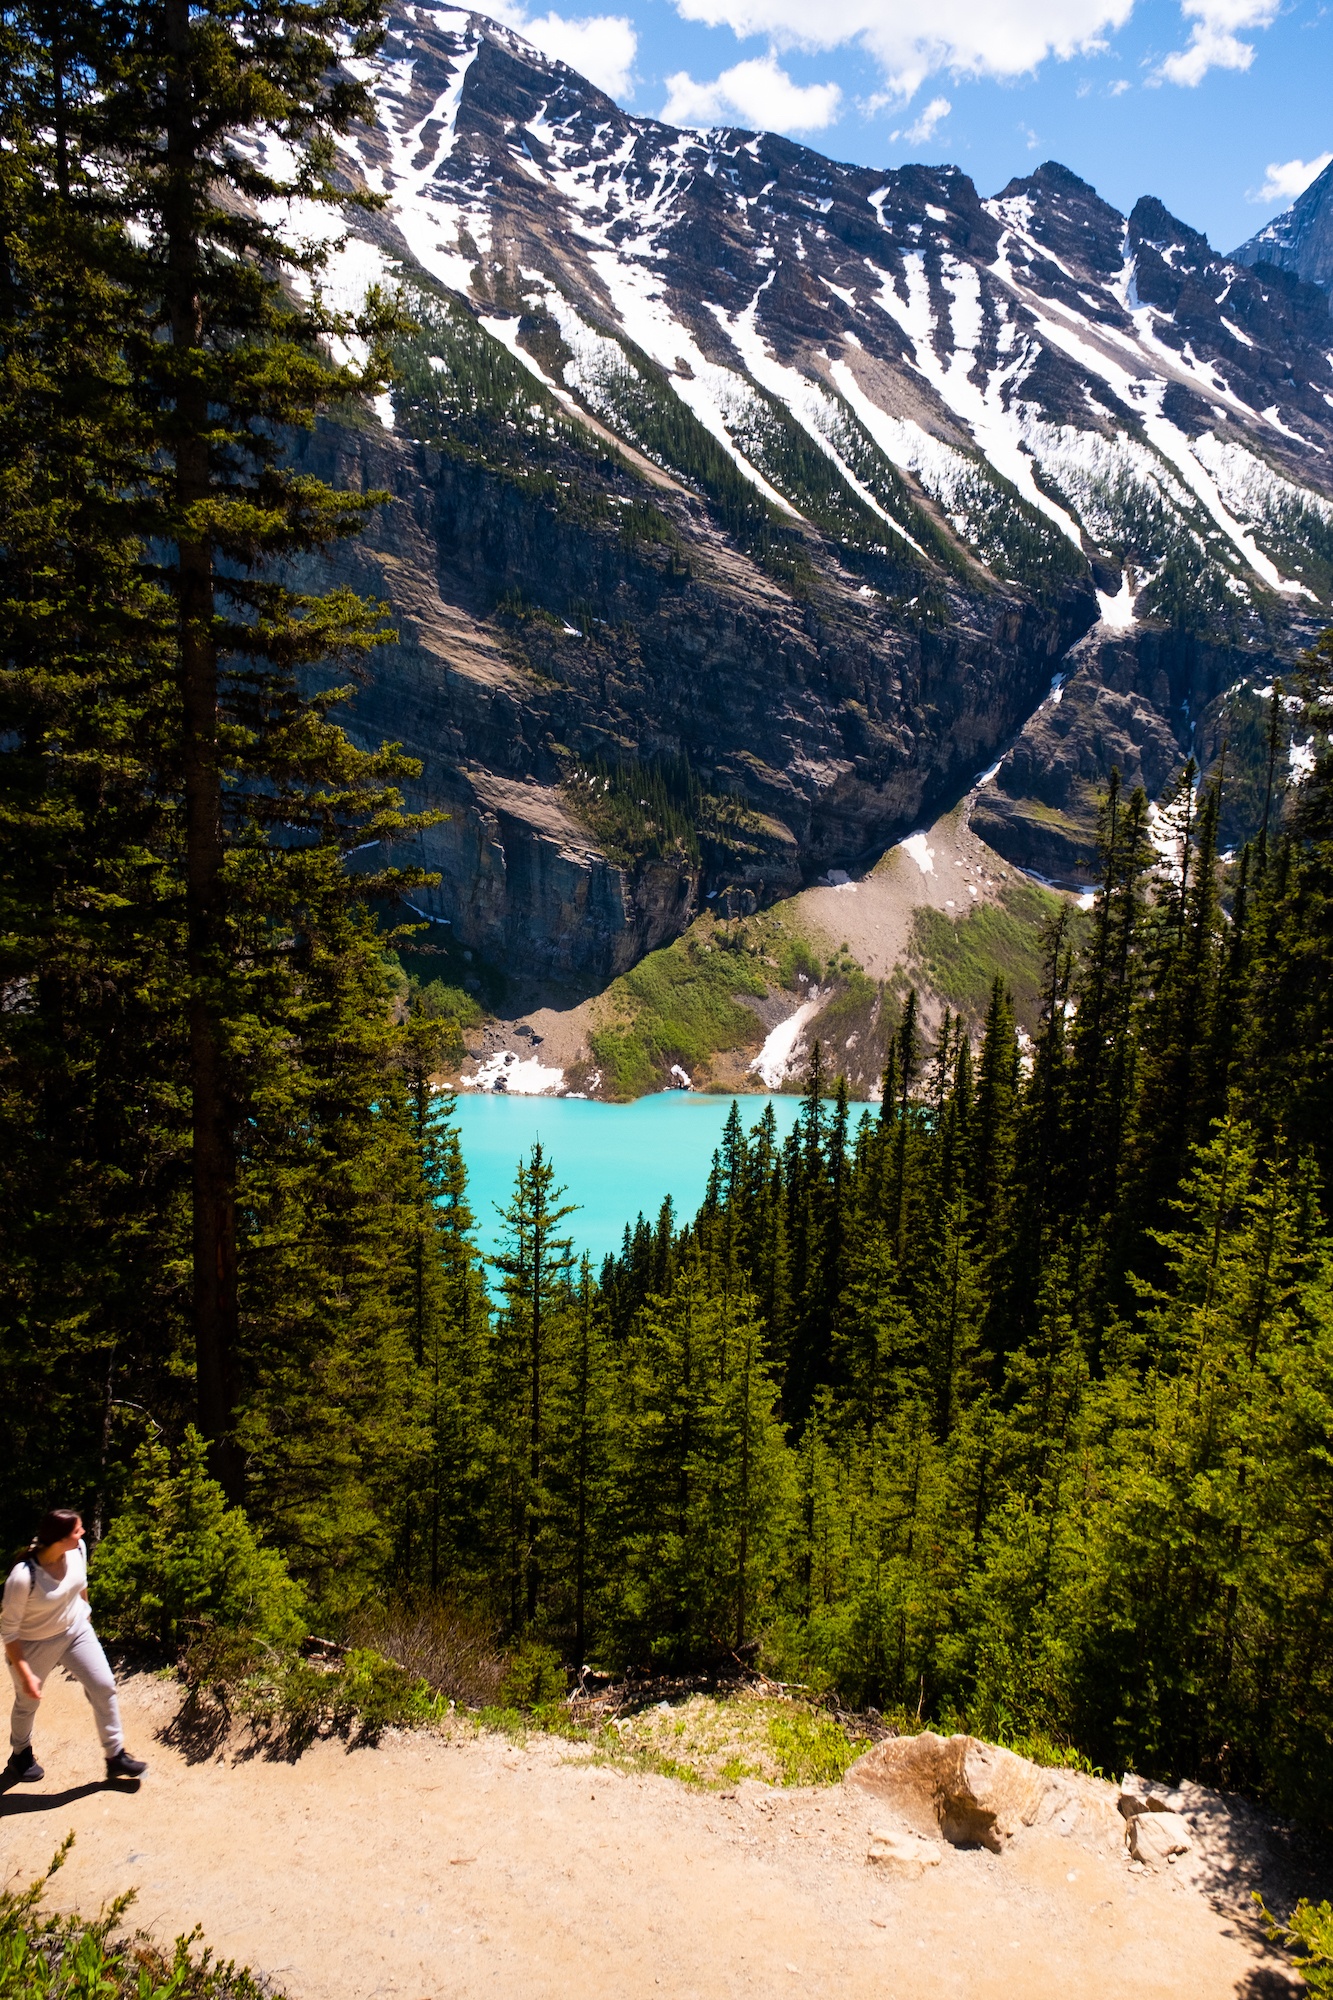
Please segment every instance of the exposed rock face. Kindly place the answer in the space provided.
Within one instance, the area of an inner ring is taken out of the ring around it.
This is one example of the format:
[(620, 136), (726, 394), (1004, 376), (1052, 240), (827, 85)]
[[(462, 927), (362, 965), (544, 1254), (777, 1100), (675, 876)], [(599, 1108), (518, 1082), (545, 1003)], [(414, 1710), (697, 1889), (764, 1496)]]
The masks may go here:
[[(904, 1859), (911, 1859), (913, 1838), (926, 1842), (939, 1833), (952, 1845), (1002, 1851), (1024, 1828), (1045, 1827), (1105, 1855), (1123, 1854), (1129, 1834), (1116, 1808), (1115, 1792), (1103, 1781), (1072, 1771), (1042, 1768), (1005, 1749), (962, 1734), (944, 1738), (930, 1731), (915, 1736), (892, 1738), (879, 1744), (850, 1767), (843, 1784), (889, 1806), (906, 1827), (900, 1834)], [(872, 1841), (889, 1838), (877, 1832)]]
[[(425, 766), (413, 799), (452, 814), (421, 846), (445, 879), (424, 904), (460, 941), (515, 970), (595, 986), (685, 925), (706, 897), (744, 908), (875, 852), (1009, 751), (977, 827), (1020, 864), (1072, 878), (1087, 868), (1096, 791), (1115, 761), (1157, 790), (1235, 681), (1285, 662), (1333, 599), (1333, 433), (1325, 295), (1296, 274), (1219, 259), (1202, 238), (1145, 198), (1127, 220), (1054, 163), (985, 201), (959, 170), (851, 168), (769, 134), (684, 132), (628, 116), (588, 82), (484, 18), (423, 5), (395, 10), (375, 90), (379, 121), (347, 144), (342, 171), (389, 198), (330, 264), (330, 289), (352, 305), (372, 278), (404, 286), (420, 320), (381, 420), (313, 436), (303, 459), (329, 476), (391, 491), (395, 503), (338, 570), (391, 604), (400, 634), (354, 702), (359, 734), (400, 740)], [(678, 786), (688, 832), (647, 838), (634, 820), (653, 775)], [(617, 772), (621, 820), (588, 812), (594, 766), (605, 797)]]
[(1249, 266), (1266, 264), (1294, 274), (1333, 295), (1333, 162), (1330, 163), (1293, 204), (1232, 253), (1234, 261)]
[[(1240, 650), (1187, 633), (1151, 625), (1120, 633), (1098, 626), (1069, 651), (1061, 684), (1041, 703), (974, 802), (970, 823), (976, 832), (1010, 860), (1064, 886), (1080, 886), (1096, 878), (1098, 801), (1111, 770), (1118, 770), (1127, 792), (1141, 784), (1151, 801), (1162, 794), (1191, 755), (1209, 769), (1227, 743), (1233, 792), (1242, 761), (1262, 753), (1262, 732), (1255, 728), (1248, 742), (1234, 724), (1247, 688), (1262, 689), (1288, 668), (1289, 656), (1261, 646)], [(1250, 817), (1228, 805), (1224, 837), (1232, 845), (1254, 831)], [(1294, 619), (1289, 628), (1293, 646), (1315, 630)]]
[[(724, 545), (687, 495), (658, 491), (653, 501), (689, 550), (689, 569), (671, 570), (676, 557), (624, 551), (615, 531), (512, 505), (490, 474), (389, 434), (325, 428), (306, 446), (304, 461), (333, 479), (394, 492), (398, 503), (338, 559), (340, 576), (390, 603), (399, 635), (354, 699), (350, 725), (365, 741), (398, 740), (425, 768), (411, 800), (450, 813), (413, 851), (444, 879), (420, 904), (487, 956), (574, 982), (601, 984), (686, 925), (707, 893), (771, 901), (828, 867), (869, 851), (987, 759), (998, 732), (1017, 729), (1087, 616), (1077, 593), (1047, 609), (1011, 589), (968, 592), (946, 578), (948, 620), (902, 624), (884, 606), (817, 570), (802, 601), (783, 594), (757, 566)], [(572, 810), (562, 782), (579, 761), (628, 755), (645, 765), (661, 749), (684, 756), (709, 794), (736, 801), (746, 819), (736, 838), (703, 840), (698, 862), (647, 857), (618, 867)], [(471, 609), (518, 597), (599, 608), (582, 632), (560, 616), (512, 620)], [(570, 477), (589, 477), (589, 466), (568, 454)]]

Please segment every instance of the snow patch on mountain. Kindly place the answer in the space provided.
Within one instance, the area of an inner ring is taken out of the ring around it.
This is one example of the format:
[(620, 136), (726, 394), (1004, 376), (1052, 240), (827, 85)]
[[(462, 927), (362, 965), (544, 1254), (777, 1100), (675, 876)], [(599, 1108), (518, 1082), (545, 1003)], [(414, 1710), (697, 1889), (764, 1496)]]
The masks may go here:
[(672, 390), (718, 442), (750, 482), (789, 518), (800, 519), (796, 509), (765, 479), (736, 446), (731, 429), (741, 427), (754, 402), (754, 391), (741, 375), (707, 360), (692, 332), (673, 313), (667, 301), (665, 280), (611, 251), (593, 252), (589, 260), (607, 288), (627, 335), (666, 370)]
[(1283, 527), (1291, 524), (1293, 517), (1308, 512), (1324, 523), (1333, 526), (1333, 502), (1275, 472), (1253, 452), (1235, 442), (1221, 440), (1210, 431), (1193, 440), (1192, 452), (1210, 474), (1223, 501), (1236, 517), (1253, 526)]
[(1127, 568), (1123, 574), (1120, 590), (1115, 595), (1098, 590), (1097, 594), (1101, 623), (1111, 630), (1131, 630), (1135, 623), (1134, 609), (1135, 591), (1130, 573)]
[[(995, 249), (972, 255), (957, 225), (973, 195), (955, 170), (909, 168), (882, 180), (752, 134), (683, 131), (624, 115), (564, 66), (531, 50), (515, 32), (447, 6), (398, 5), (385, 58), (350, 67), (372, 85), (379, 121), (348, 141), (352, 165), (389, 203), (384, 215), (343, 225), (308, 203), (311, 239), (330, 245), (323, 291), (339, 310), (354, 314), (371, 285), (396, 282), (395, 242), (437, 282), (470, 301), (485, 328), (572, 411), (582, 408), (624, 436), (628, 390), (658, 394), (614, 332), (642, 350), (754, 489), (791, 521), (802, 518), (761, 441), (774, 433), (771, 398), (784, 407), (869, 512), (923, 554), (866, 468), (865, 441), (921, 485), (974, 556), (1011, 576), (997, 474), (1075, 547), (1133, 551), (1135, 590), (1150, 579), (1155, 561), (1134, 539), (1147, 520), (1159, 551), (1192, 536), (1203, 564), (1243, 601), (1258, 587), (1291, 600), (1311, 597), (1299, 551), (1310, 528), (1327, 529), (1330, 502), (1291, 471), (1330, 457), (1308, 404), (1323, 382), (1275, 403), (1262, 365), (1264, 310), (1245, 264), (1217, 259), (1187, 230), (1178, 241), (1156, 211), (1147, 235), (1056, 168), (1041, 170), (1018, 192), (979, 205), (1000, 231)], [(560, 382), (521, 345), (513, 297), (517, 243), (525, 285), (541, 290), (568, 352)], [(1160, 269), (1184, 276), (1207, 269), (1209, 321), (1167, 310)], [(509, 105), (491, 77), (475, 67), (491, 42), (524, 67)], [(1118, 589), (1098, 593), (1104, 623), (1134, 618), (1129, 571)], [(865, 228), (845, 220), (858, 205), (882, 247), (867, 257)], [(1067, 388), (1069, 363), (1083, 381), (1087, 420)], [(828, 309), (828, 334), (812, 333), (808, 305)], [(1266, 432), (1286, 470), (1273, 471), (1260, 456)], [(716, 285), (699, 231), (717, 235)], [(729, 341), (737, 364), (727, 366), (709, 322)], [(1216, 420), (1198, 425), (1182, 395)]]
[[(984, 315), (978, 270), (948, 255), (941, 259), (943, 282), (950, 296), (946, 322), (933, 312), (923, 252), (907, 251), (901, 256), (906, 299), (901, 296), (893, 279), (867, 259), (867, 266), (881, 281), (876, 303), (894, 320), (911, 344), (916, 367), (952, 413), (967, 425), (986, 459), (1035, 507), (1048, 516), (1079, 548), (1083, 544), (1079, 526), (1036, 485), (1030, 456), (1022, 450), (1021, 421), (1009, 403), (1033, 361), (1027, 342), (1010, 342), (1011, 363), (986, 374), (984, 389), (973, 379), (981, 369), (976, 350), (983, 331)], [(943, 336), (947, 358), (942, 359), (936, 347), (937, 336)]]
[(843, 480), (876, 515), (920, 552), (917, 544), (856, 476), (834, 443), (841, 416), (836, 404), (816, 382), (776, 359), (757, 328), (758, 301), (770, 280), (766, 280), (741, 314), (730, 316), (717, 304), (709, 307), (731, 339), (752, 377), (779, 398), (814, 442), (836, 466)]

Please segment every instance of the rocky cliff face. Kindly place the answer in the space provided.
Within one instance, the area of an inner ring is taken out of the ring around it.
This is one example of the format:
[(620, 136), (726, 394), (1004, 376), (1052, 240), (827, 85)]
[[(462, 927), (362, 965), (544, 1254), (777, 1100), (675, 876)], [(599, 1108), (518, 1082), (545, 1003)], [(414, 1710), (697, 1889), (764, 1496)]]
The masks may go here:
[(1233, 260), (1246, 266), (1269, 265), (1295, 275), (1333, 295), (1333, 165), (1332, 161), (1288, 210), (1273, 219), (1263, 229), (1232, 253)]
[(344, 152), (343, 173), (388, 198), (330, 259), (329, 287), (350, 306), (373, 280), (402, 286), (417, 319), (392, 394), (360, 429), (321, 430), (306, 450), (326, 474), (390, 490), (395, 503), (342, 563), (349, 578), (389, 599), (401, 634), (354, 706), (358, 730), (403, 741), (424, 763), (419, 795), (452, 815), (423, 845), (444, 878), (428, 905), (465, 945), (514, 968), (595, 985), (683, 926), (706, 898), (742, 909), (872, 853), (997, 764), (978, 825), (1010, 858), (1048, 873), (1079, 873), (1098, 785), (1114, 760), (1154, 787), (1206, 736), (1211, 708), (1287, 659), (1333, 602), (1333, 380), (1325, 296), (1296, 275), (1222, 259), (1151, 199), (1126, 219), (1054, 164), (985, 201), (958, 170), (850, 168), (768, 134), (683, 132), (627, 116), (586, 81), (477, 15), (411, 4), (399, 8), (374, 84), (380, 119)]

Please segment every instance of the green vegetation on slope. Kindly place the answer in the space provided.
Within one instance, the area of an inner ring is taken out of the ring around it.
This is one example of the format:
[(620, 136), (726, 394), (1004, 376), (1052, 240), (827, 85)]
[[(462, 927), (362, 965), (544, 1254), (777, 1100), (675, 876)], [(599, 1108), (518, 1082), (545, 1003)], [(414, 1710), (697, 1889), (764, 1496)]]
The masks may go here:
[(1040, 995), (1043, 932), (1061, 900), (1033, 884), (1024, 883), (1005, 887), (998, 903), (985, 902), (956, 919), (937, 909), (922, 906), (915, 912), (910, 950), (912, 963), (922, 982), (963, 1015), (974, 1029), (981, 1024), (995, 978), (999, 975), (1013, 994), (1017, 1018), (1027, 1029), (1035, 1025)]
[[(624, 355), (623, 365), (604, 371), (589, 407), (646, 456), (703, 492), (721, 525), (739, 544), (778, 577), (789, 581), (806, 569), (803, 537), (739, 469), (734, 460), (674, 392), (663, 369), (626, 338), (616, 333), (614, 342)], [(533, 342), (553, 360), (561, 353), (558, 330), (549, 316), (536, 315)]]
[[(804, 531), (769, 501), (676, 393), (665, 370), (616, 329), (603, 335), (619, 356), (576, 390), (592, 412), (647, 456), (704, 492), (721, 526), (769, 572), (799, 592), (807, 592), (812, 580)], [(776, 396), (738, 375), (736, 399), (726, 418), (736, 448), (778, 493), (888, 593), (919, 592), (929, 577), (928, 563), (853, 489), (838, 467)], [(925, 545), (941, 555), (945, 540), (909, 498), (901, 478), (843, 404), (835, 442), (840, 452), (854, 454), (863, 482), (894, 520), (911, 521)], [(523, 336), (549, 369), (558, 370), (569, 356), (553, 317), (541, 312)]]
[[(403, 433), (449, 456), (482, 464), (531, 498), (590, 529), (614, 530), (624, 548), (658, 548), (676, 562), (680, 536), (643, 489), (643, 481), (616, 448), (599, 439), (560, 404), (550, 391), (457, 301), (430, 293), (423, 280), (406, 291), (413, 324), (399, 333), (393, 348), (395, 422)], [(517, 618), (554, 615), (510, 596), (498, 607)], [(576, 613), (556, 589), (562, 612)]]
[(704, 798), (687, 758), (659, 758), (647, 763), (622, 758), (613, 763), (599, 757), (583, 761), (566, 775), (564, 790), (569, 806), (587, 823), (609, 858), (622, 866), (632, 866), (642, 859), (672, 856), (697, 864), (700, 857), (698, 832)]
[(795, 1701), (766, 1699), (750, 1695), (715, 1698), (697, 1694), (663, 1708), (647, 1707), (610, 1725), (596, 1738), (599, 1761), (636, 1771), (667, 1775), (701, 1788), (732, 1786), (744, 1779), (781, 1787), (836, 1784), (869, 1745), (868, 1738), (852, 1739), (836, 1719)]
[(673, 1063), (693, 1074), (719, 1049), (759, 1047), (764, 1036), (757, 1013), (739, 1003), (742, 996), (760, 999), (770, 990), (758, 946), (745, 926), (722, 925), (703, 917), (681, 939), (647, 956), (611, 985), (604, 1004), (610, 1019), (589, 1036), (594, 1059), (602, 1070), (605, 1093), (618, 1099), (638, 1096), (667, 1082)]

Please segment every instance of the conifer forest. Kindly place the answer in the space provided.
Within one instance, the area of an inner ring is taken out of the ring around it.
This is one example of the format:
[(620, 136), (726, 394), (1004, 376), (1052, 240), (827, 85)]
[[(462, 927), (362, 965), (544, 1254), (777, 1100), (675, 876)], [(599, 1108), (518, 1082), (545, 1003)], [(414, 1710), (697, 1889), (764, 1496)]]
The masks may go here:
[[(300, 470), (285, 441), (383, 391), (402, 307), (376, 291), (355, 323), (323, 302), (316, 253), (273, 214), (270, 168), (237, 138), (260, 120), (298, 153), (304, 203), (340, 205), (330, 141), (367, 110), (338, 53), (375, 48), (376, 0), (277, 0), (244, 16), (183, 0), (35, 1), (0, 9), (0, 1246), (0, 1517), (16, 1545), (48, 1504), (82, 1507), (105, 1595), (133, 1633), (167, 1510), (185, 1542), (224, 1505), (244, 1579), (212, 1609), (262, 1636), (330, 1630), (392, 1596), (453, 1603), (579, 1669), (746, 1659), (840, 1700), (1243, 1790), (1326, 1826), (1333, 1807), (1333, 632), (1270, 690), (1271, 736), (1248, 844), (1219, 853), (1228, 779), (1184, 769), (1164, 802), (1114, 782), (1101, 801), (1100, 878), (1090, 911), (1061, 900), (1044, 934), (1040, 1021), (1027, 1035), (999, 978), (980, 1033), (907, 995), (885, 1020), (882, 1097), (860, 1104), (816, 1045), (792, 1135), (735, 1104), (698, 1214), (627, 1218), (623, 1249), (599, 1268), (576, 1256), (578, 1190), (539, 1146), (519, 1166), (495, 1257), (480, 1253), (451, 1098), (432, 1086), (456, 1027), (408, 1004), (398, 955), (415, 948), (409, 869), (350, 870), (347, 855), (412, 833), (402, 753), (356, 747), (338, 709), (388, 627), (384, 606), (310, 579), (381, 501)], [(1314, 748), (1296, 782), (1284, 746), (1293, 717)]]

